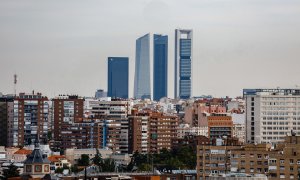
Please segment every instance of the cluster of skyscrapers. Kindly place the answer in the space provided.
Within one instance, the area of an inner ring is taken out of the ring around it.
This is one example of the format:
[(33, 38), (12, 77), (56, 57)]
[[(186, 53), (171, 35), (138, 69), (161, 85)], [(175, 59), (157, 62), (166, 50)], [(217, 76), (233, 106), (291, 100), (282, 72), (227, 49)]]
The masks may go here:
[[(134, 85), (134, 98), (139, 99), (148, 99), (159, 100), (163, 97), (168, 97), (168, 35), (152, 34), (154, 35), (146, 34), (136, 40), (135, 70)], [(192, 73), (191, 65), (192, 61), (192, 30), (180, 29), (175, 29), (175, 58), (174, 97), (180, 99), (187, 99), (191, 97), (191, 89), (192, 85), (191, 81)], [(108, 57), (108, 96), (116, 98), (128, 98), (128, 87), (129, 82), (128, 78), (129, 74), (129, 57)], [(151, 79), (151, 66), (153, 63), (153, 79)], [(151, 86), (153, 83), (153, 90), (151, 90)]]

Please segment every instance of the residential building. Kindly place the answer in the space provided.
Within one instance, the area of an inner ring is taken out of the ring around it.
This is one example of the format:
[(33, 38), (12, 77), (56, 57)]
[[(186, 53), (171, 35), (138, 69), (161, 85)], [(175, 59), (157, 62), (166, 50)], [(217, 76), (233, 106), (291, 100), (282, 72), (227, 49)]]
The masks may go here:
[(9, 136), (8, 131), (9, 131), (8, 127), (13, 121), (13, 112), (14, 114), (13, 107), (13, 97), (11, 97), (1, 96), (0, 99), (0, 146), (6, 146), (6, 148), (9, 144), (8, 143)]
[(239, 149), (232, 150), (230, 159), (231, 169), (232, 172), (252, 174), (261, 174), (266, 175), (269, 179), (273, 180), (282, 179), (298, 179), (300, 175), (299, 173), (300, 163), (300, 136), (286, 136), (284, 142), (278, 144), (273, 148), (271, 144), (248, 144), (244, 146)]
[(168, 36), (166, 35), (162, 35), (154, 34), (153, 39), (153, 53), (154, 51), (153, 58), (153, 100), (159, 101), (162, 97), (167, 97), (168, 88)]
[(192, 91), (191, 93), (192, 87), (192, 62), (193, 58), (192, 45), (193, 38), (192, 37), (192, 30), (182, 29), (176, 29), (175, 32), (175, 84), (174, 82), (175, 88), (174, 86), (175, 91), (174, 94), (175, 98), (185, 99), (189, 99), (191, 97)]
[(151, 91), (150, 70), (150, 34), (146, 34), (136, 40), (136, 56), (135, 69), (134, 90), (134, 98), (139, 99), (151, 99)]
[(21, 163), (26, 160), (27, 156), (33, 152), (30, 150), (28, 150), (23, 148), (21, 149), (20, 149), (15, 152), (14, 153), (12, 156), (13, 157), (9, 160), (12, 160), (14, 162), (19, 162)]
[(29, 145), (33, 142), (38, 138), (45, 141), (47, 140), (48, 128), (48, 113), (49, 111), (48, 98), (44, 96), (40, 93), (33, 93), (31, 94), (20, 93), (19, 96), (15, 97), (12, 105), (8, 106), (14, 110), (8, 112), (13, 112), (13, 121), (8, 123), (8, 146), (18, 146)]
[(150, 136), (150, 152), (155, 153), (156, 153), (165, 148), (166, 149), (170, 150), (172, 146), (172, 139), (176, 139), (177, 137), (177, 132), (176, 130), (178, 126), (178, 117), (174, 115), (170, 115), (156, 112), (151, 112), (149, 121), (150, 127), (150, 132), (149, 130)]
[[(117, 151), (123, 153), (128, 153), (128, 132), (129, 124), (128, 117), (131, 113), (131, 106), (129, 101), (117, 99), (113, 99), (112, 101), (101, 101), (99, 100), (89, 101), (88, 111), (84, 113), (89, 114), (89, 118), (98, 119), (102, 124), (107, 131), (98, 131), (104, 133), (102, 137), (108, 137), (103, 143), (102, 147), (110, 147), (116, 149), (113, 151)], [(113, 135), (109, 135), (110, 132)]]
[(67, 156), (61, 155), (51, 155), (53, 156), (49, 156), (48, 159), (51, 161), (50, 166), (51, 173), (55, 173), (55, 170), (59, 168), (63, 168), (67, 167), (71, 168), (71, 164), (67, 158), (65, 157)]
[(150, 131), (149, 126), (149, 116), (146, 115), (148, 114), (142, 115), (144, 114), (140, 113), (133, 116), (130, 116), (128, 120), (129, 120), (129, 138), (128, 136), (129, 153), (133, 154), (133, 153), (137, 151), (141, 153), (147, 153), (149, 152), (150, 142), (149, 144), (150, 139), (149, 132)]
[(208, 128), (207, 126), (197, 127), (192, 127), (188, 124), (180, 124), (177, 128), (177, 138), (183, 138), (188, 135), (203, 136), (208, 136)]
[(275, 144), (279, 142), (283, 142), (286, 135), (292, 131), (299, 135), (300, 133), (300, 89), (244, 89), (243, 94), (246, 101), (246, 141), (249, 143), (271, 143)]
[[(85, 154), (89, 156), (90, 159), (94, 158), (97, 152), (95, 148), (79, 149), (75, 148), (65, 149), (65, 155), (68, 160), (69, 160), (72, 165), (76, 164), (79, 158), (80, 160), (81, 156), (81, 155)], [(101, 155), (103, 159), (109, 158), (112, 154), (113, 153), (111, 149), (98, 149), (98, 150)]]
[(232, 136), (238, 138), (241, 143), (245, 143), (245, 135), (246, 133), (245, 128), (245, 124), (238, 124), (234, 123), (232, 129)]
[(197, 179), (201, 179), (202, 180), (207, 179), (211, 176), (221, 176), (230, 172), (230, 152), (236, 149), (240, 149), (241, 147), (239, 144), (237, 139), (228, 138), (226, 139), (215, 139), (209, 144), (203, 143), (205, 144), (198, 144), (197, 149)]
[(128, 97), (128, 87), (129, 79), (128, 81), (129, 73), (129, 58), (127, 57), (108, 57), (108, 76), (107, 74), (108, 79), (108, 83), (107, 88), (108, 86), (108, 91), (107, 95), (110, 97), (115, 98), (120, 98), (127, 99)]
[(229, 116), (226, 114), (211, 114), (211, 115), (207, 117), (208, 123), (208, 135), (210, 138), (211, 139), (217, 138), (221, 138), (224, 136), (228, 137), (228, 138), (232, 137), (233, 134), (232, 133), (233, 124), (231, 116)]
[[(84, 99), (79, 97), (76, 95), (61, 95), (51, 100), (53, 101), (54, 117), (54, 139), (55, 141), (59, 141), (64, 140), (65, 137), (68, 136), (69, 132), (70, 126), (75, 123), (79, 123), (83, 121), (83, 115)], [(78, 134), (79, 137), (83, 134)]]

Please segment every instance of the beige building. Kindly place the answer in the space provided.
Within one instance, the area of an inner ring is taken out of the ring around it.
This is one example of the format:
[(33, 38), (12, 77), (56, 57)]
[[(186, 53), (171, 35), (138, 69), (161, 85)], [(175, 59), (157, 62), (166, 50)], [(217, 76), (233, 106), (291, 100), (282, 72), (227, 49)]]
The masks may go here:
[(233, 138), (234, 137), (238, 138), (241, 143), (246, 143), (245, 140), (245, 135), (246, 133), (245, 128), (245, 124), (241, 124), (237, 123), (239, 124), (234, 123), (233, 126), (232, 130), (233, 134)]
[[(78, 159), (80, 159), (83, 154), (89, 155), (89, 157), (90, 159), (94, 157), (95, 157), (96, 153), (96, 149), (95, 148), (91, 149), (93, 148), (89, 149), (66, 149), (65, 151), (65, 155), (68, 160), (69, 160), (71, 164), (75, 164), (76, 163)], [(111, 149), (99, 149), (99, 153), (100, 153), (103, 159), (108, 158), (109, 158), (112, 153), (113, 153)]]
[(219, 176), (230, 172), (230, 155), (231, 151), (236, 150), (242, 148), (240, 147), (242, 146), (238, 145), (238, 141), (233, 139), (217, 139), (210, 145), (198, 145), (197, 148), (197, 179), (206, 179), (211, 176)]
[(252, 144), (246, 145), (240, 149), (231, 151), (231, 158), (230, 163), (232, 172), (244, 173), (252, 175), (257, 174), (263, 174), (269, 177), (267, 179), (298, 179), (299, 175), (300, 165), (300, 136), (286, 136), (284, 143), (278, 144), (275, 148), (271, 148), (271, 144), (260, 144), (256, 145)]
[(49, 156), (48, 158), (51, 162), (50, 167), (51, 173), (54, 173), (57, 168), (71, 167), (71, 163), (67, 160), (69, 159), (66, 159), (66, 156), (60, 155), (51, 155), (53, 156)]

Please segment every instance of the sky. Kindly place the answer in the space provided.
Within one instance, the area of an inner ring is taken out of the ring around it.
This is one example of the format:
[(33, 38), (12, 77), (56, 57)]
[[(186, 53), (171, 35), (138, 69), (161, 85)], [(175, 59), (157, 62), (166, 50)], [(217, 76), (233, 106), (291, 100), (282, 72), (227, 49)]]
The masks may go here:
[(0, 91), (4, 94), (14, 93), (13, 78), (14, 73), (18, 74), (17, 92), (41, 92), (49, 97), (53, 97), (59, 94), (77, 94), (81, 96), (93, 96), (96, 89), (107, 89), (107, 56), (124, 56), (129, 57), (129, 94), (132, 98), (133, 91), (135, 56), (135, 39), (147, 33), (154, 33), (169, 35), (168, 96), (174, 98), (174, 37), (176, 28), (182, 28), (193, 29), (193, 45), (192, 96), (211, 95), (216, 97), (233, 96), (241, 96), (243, 88), (295, 88), (300, 85), (300, 0), (179, 0), (86, 0), (61, 0), (57, 1), (49, 0), (0, 0)]

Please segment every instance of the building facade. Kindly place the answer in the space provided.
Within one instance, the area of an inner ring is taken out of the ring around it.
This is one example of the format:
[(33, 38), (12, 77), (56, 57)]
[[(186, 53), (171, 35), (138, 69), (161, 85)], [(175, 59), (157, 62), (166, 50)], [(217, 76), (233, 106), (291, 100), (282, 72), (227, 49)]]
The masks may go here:
[(58, 141), (63, 140), (66, 135), (67, 137), (69, 132), (68, 130), (70, 126), (74, 123), (79, 123), (83, 121), (83, 115), (84, 99), (79, 97), (75, 95), (74, 96), (69, 95), (66, 96), (60, 96), (52, 100), (54, 117), (54, 127), (53, 132), (54, 136), (54, 140)]
[(300, 89), (244, 89), (243, 93), (246, 101), (246, 141), (249, 143), (276, 143), (284, 141), (285, 136), (293, 131), (299, 135), (300, 133)]
[(192, 82), (191, 78), (192, 78), (192, 39), (192, 30), (182, 29), (176, 29), (175, 32), (175, 84), (174, 90), (175, 89), (174, 95), (176, 97), (174, 98), (187, 99), (191, 97)]
[(0, 97), (0, 146), (8, 146), (8, 141), (9, 137), (8, 130), (8, 125), (12, 123), (13, 121), (13, 97)]
[(158, 101), (163, 97), (167, 97), (168, 88), (168, 36), (166, 35), (162, 35), (154, 34), (153, 39), (153, 67), (153, 99), (157, 101)]
[(140, 153), (148, 153), (149, 151), (149, 143), (150, 139), (149, 134), (149, 116), (144, 116), (140, 114), (138, 114), (134, 116), (130, 116), (128, 120), (129, 120), (129, 135), (128, 139), (129, 149), (129, 153), (133, 154), (133, 153), (137, 151)]
[(139, 99), (143, 99), (148, 98), (146, 99), (151, 99), (151, 91), (150, 70), (150, 34), (146, 34), (136, 40), (136, 57), (135, 70), (134, 91), (134, 98)]
[(49, 107), (48, 102), (48, 98), (44, 96), (40, 93), (34, 93), (30, 94), (21, 93), (13, 99), (14, 100), (10, 106), (12, 108), (12, 112), (13, 117), (12, 121), (8, 121), (8, 146), (20, 146), (29, 145), (35, 141), (37, 137), (42, 140), (47, 140), (48, 128), (48, 113)]
[(286, 136), (284, 142), (285, 143), (280, 143), (275, 147), (273, 149), (271, 144), (248, 144), (244, 146), (239, 149), (232, 150), (231, 153), (230, 163), (231, 165), (231, 172), (240, 173), (244, 173), (252, 175), (258, 174), (262, 174), (267, 176), (270, 180), (285, 179), (299, 179), (300, 159), (300, 136)]
[(150, 136), (150, 152), (155, 153), (161, 152), (159, 150), (166, 149), (170, 150), (172, 146), (172, 140), (177, 138), (178, 117), (173, 115), (168, 115), (161, 113), (155, 112), (151, 112), (149, 121), (150, 127), (149, 125), (150, 132), (149, 130)]
[(107, 88), (108, 86), (108, 91), (107, 95), (110, 97), (117, 98), (122, 98), (127, 99), (128, 97), (128, 87), (129, 79), (128, 81), (129, 72), (128, 57), (108, 57), (108, 83)]
[(227, 116), (226, 114), (213, 114), (209, 116), (208, 117), (208, 136), (212, 139), (217, 138), (221, 138), (224, 136), (228, 137), (228, 138), (232, 137), (233, 133), (232, 132), (233, 124), (231, 116)]
[(197, 179), (203, 180), (207, 179), (212, 176), (217, 176), (215, 177), (221, 176), (230, 172), (230, 157), (231, 151), (235, 150), (236, 149), (240, 149), (241, 147), (236, 139), (215, 139), (215, 141), (214, 141), (209, 144), (201, 144), (199, 143), (197, 147)]

